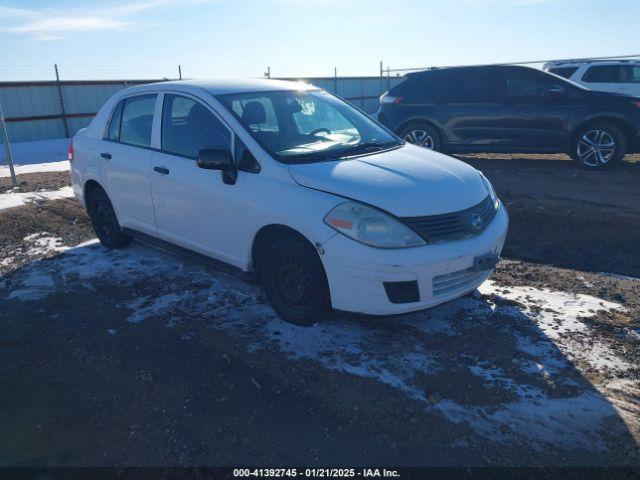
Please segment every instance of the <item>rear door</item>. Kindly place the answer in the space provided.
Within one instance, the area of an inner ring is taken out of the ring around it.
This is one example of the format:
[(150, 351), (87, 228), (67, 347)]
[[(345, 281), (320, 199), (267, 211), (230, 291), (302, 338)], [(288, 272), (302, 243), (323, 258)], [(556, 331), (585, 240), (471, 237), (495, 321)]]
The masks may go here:
[(440, 125), (445, 134), (449, 147), (458, 148), (464, 150), (474, 150), (493, 146), (494, 142), (497, 115), (501, 100), (499, 89), (499, 79), (492, 69), (477, 68), (445, 70), (438, 75), (436, 82), (439, 93), (440, 104), (438, 108)]
[(497, 150), (518, 151), (530, 151), (538, 149), (542, 151), (558, 151), (564, 149), (568, 137), (572, 109), (578, 99), (573, 94), (574, 89), (569, 85), (548, 74), (529, 68), (506, 67), (503, 72), (501, 89), (504, 93), (504, 101), (498, 114), (495, 146)]
[(151, 146), (153, 119), (157, 97), (156, 93), (131, 96), (120, 101), (113, 110), (104, 139), (98, 149), (97, 161), (105, 187), (116, 212), (120, 225), (150, 234), (155, 234), (156, 229), (149, 182), (149, 171), (152, 153)]
[(223, 147), (233, 151), (232, 132), (211, 109), (198, 99), (181, 93), (163, 93), (163, 106), (157, 113), (161, 117), (160, 150), (153, 153), (151, 165), (151, 188), (159, 237), (170, 242), (235, 265), (240, 265), (237, 236), (243, 219), (242, 189), (245, 177), (241, 172), (235, 185), (224, 184), (220, 171), (202, 169), (197, 166), (196, 157), (198, 150), (207, 147)]

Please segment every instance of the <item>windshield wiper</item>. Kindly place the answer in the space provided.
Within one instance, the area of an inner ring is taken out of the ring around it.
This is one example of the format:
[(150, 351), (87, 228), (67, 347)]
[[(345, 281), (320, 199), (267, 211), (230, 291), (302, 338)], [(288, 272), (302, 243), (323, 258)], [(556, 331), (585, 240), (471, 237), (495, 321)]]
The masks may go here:
[(338, 151), (332, 158), (338, 158), (355, 155), (371, 152), (379, 151), (388, 148), (400, 145), (402, 143), (395, 140), (384, 142), (363, 142)]

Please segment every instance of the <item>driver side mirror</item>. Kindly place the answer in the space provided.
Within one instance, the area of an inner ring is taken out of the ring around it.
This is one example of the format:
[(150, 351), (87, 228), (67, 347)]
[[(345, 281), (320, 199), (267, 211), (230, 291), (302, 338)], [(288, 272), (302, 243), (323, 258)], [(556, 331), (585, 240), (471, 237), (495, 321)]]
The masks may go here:
[(196, 162), (199, 168), (210, 170), (217, 170), (221, 171), (222, 179), (225, 184), (232, 185), (236, 183), (237, 177), (237, 171), (230, 150), (223, 147), (206, 147), (198, 151), (196, 157)]

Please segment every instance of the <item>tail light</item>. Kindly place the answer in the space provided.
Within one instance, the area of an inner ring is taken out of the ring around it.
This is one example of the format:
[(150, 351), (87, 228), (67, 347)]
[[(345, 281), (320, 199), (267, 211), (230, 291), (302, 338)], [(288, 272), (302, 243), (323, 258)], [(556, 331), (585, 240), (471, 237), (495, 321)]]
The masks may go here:
[(401, 103), (403, 99), (403, 97), (389, 95), (387, 92), (380, 97), (380, 102), (382, 105), (386, 105), (397, 104)]
[(74, 149), (73, 140), (71, 140), (69, 145), (68, 152), (68, 158), (69, 162), (73, 162), (74, 156)]

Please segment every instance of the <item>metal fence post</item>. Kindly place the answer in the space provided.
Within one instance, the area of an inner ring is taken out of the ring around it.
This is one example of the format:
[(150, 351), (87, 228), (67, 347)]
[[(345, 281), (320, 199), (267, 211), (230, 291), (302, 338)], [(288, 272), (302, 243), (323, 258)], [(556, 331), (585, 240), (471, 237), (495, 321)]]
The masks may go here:
[(61, 112), (66, 139), (70, 137), (69, 132), (69, 128), (67, 120), (62, 88), (60, 81), (59, 72), (57, 64), (54, 64), (55, 70), (56, 82), (58, 93)]
[(182, 74), (181, 65), (178, 65), (179, 80), (182, 80)]
[(271, 71), (270, 66), (268, 66), (266, 72), (264, 72), (264, 76), (268, 79), (272, 78), (271, 77)]
[(10, 148), (8, 135), (6, 127), (5, 119), (2, 108), (0, 103), (0, 128), (2, 131), (3, 143), (5, 152), (7, 159), (13, 186), (16, 187), (18, 186), (17, 179), (15, 173), (12, 156)]
[(338, 95), (338, 80), (337, 71), (337, 67), (334, 67), (334, 94), (337, 95)]
[(380, 87), (380, 94), (381, 94), (385, 91), (384, 86), (384, 74), (383, 63), (384, 62), (380, 61), (379, 66)]

